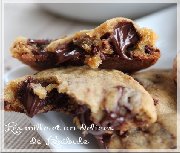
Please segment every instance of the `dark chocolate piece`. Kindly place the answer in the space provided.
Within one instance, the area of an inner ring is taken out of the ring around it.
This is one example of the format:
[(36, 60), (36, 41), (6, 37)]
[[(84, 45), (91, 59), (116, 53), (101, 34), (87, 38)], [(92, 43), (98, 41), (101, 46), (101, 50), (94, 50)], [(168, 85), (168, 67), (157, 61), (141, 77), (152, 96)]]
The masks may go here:
[(30, 83), (37, 83), (37, 81), (30, 77), (25, 81), (21, 83), (23, 84), (21, 84), (18, 93), (17, 91), (17, 96), (18, 98), (22, 103), (27, 111), (27, 114), (31, 117), (32, 117), (45, 105), (46, 101), (44, 100), (39, 99), (39, 97), (35, 95), (34, 94), (31, 87), (30, 88)]
[(116, 27), (113, 36), (110, 40), (111, 44), (113, 45), (113, 49), (119, 57), (119, 58), (130, 59), (132, 58), (127, 56), (129, 56), (129, 53), (127, 52), (131, 51), (130, 49), (134, 47), (140, 40), (140, 37), (135, 28), (131, 22), (121, 22), (123, 23), (119, 23)]
[(148, 54), (152, 54), (154, 51), (153, 47), (146, 45), (145, 48), (145, 53)]
[(63, 66), (70, 65), (75, 65), (79, 66), (84, 64), (84, 60), (85, 58), (84, 53), (81, 48), (71, 42), (67, 44), (63, 44), (58, 46), (56, 50), (53, 52), (49, 52), (45, 50), (45, 47), (52, 41), (50, 40), (41, 40), (29, 39), (27, 43), (32, 45), (32, 44), (36, 46), (36, 50), (33, 50), (32, 53), (33, 53), (36, 60), (36, 64), (41, 68), (46, 68), (57, 67), (61, 65)]

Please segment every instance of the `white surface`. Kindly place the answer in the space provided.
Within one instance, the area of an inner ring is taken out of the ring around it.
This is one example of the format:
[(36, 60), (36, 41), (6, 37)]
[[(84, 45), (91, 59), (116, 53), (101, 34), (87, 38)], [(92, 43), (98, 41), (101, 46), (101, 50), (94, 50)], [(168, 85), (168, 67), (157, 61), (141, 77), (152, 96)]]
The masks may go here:
[[(176, 54), (177, 49), (176, 46), (176, 9), (174, 6), (173, 8), (154, 14), (151, 15), (138, 20), (137, 21), (141, 27), (146, 26), (151, 28), (157, 32), (159, 36), (158, 45), (161, 51), (162, 56), (158, 63), (151, 67), (156, 68), (168, 68), (172, 67), (172, 61)], [(49, 126), (49, 127), (57, 125), (57, 124), (69, 126), (72, 125), (71, 120), (72, 119), (60, 113), (50, 112), (49, 112), (45, 114), (41, 114), (37, 116), (33, 117), (32, 121), (34, 124), (38, 124), (42, 123), (45, 126)], [(49, 136), (58, 136), (59, 139), (61, 139), (68, 136), (73, 138), (71, 139), (75, 139), (82, 134), (79, 133), (75, 134), (75, 132), (71, 132), (65, 131), (61, 132), (49, 131), (38, 131), (41, 136), (45, 139), (46, 141)], [(91, 142), (92, 143), (88, 146), (84, 145), (72, 145), (50, 146), (53, 150), (54, 151), (58, 151), (58, 149), (65, 149), (69, 148), (70, 149), (77, 148), (81, 149), (86, 148), (98, 148), (95, 139), (91, 137), (85, 138)], [(14, 71), (9, 72), (6, 76), (6, 81), (8, 81), (22, 75), (29, 73), (31, 73), (29, 68), (25, 68), (21, 67), (21, 68)]]
[(44, 4), (46, 3), (40, 5), (47, 10), (53, 13), (61, 16), (65, 16), (70, 18), (75, 19), (91, 22), (102, 22), (108, 19), (119, 16), (123, 16), (125, 17), (134, 19), (135, 18), (141, 17), (144, 15), (146, 15), (166, 7), (171, 5), (173, 4), (163, 3), (145, 3), (137, 4), (139, 3), (134, 4), (128, 3), (112, 3), (104, 4), (100, 3), (94, 4), (68, 4)]

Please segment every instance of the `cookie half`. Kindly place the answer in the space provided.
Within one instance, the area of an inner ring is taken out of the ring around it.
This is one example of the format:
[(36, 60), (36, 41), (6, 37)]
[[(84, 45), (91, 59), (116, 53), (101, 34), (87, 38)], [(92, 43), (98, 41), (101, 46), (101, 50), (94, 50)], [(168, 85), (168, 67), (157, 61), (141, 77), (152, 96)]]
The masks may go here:
[(175, 85), (172, 77), (171, 70), (150, 70), (150, 71), (138, 73), (132, 76), (141, 83), (154, 99), (156, 107), (157, 113), (157, 122), (152, 124), (148, 127), (142, 128), (137, 128), (131, 129), (121, 134), (119, 131), (114, 132), (111, 136), (106, 134), (105, 137), (101, 137), (100, 141), (106, 148), (113, 149), (175, 149), (177, 146), (177, 100), (176, 85)]
[(125, 131), (132, 127), (141, 127), (156, 122), (157, 116), (153, 99), (141, 85), (131, 77), (119, 71), (113, 70), (114, 71), (102, 70), (93, 70), (86, 67), (72, 68), (61, 69), (56, 68), (43, 71), (36, 74), (23, 77), (10, 82), (5, 89), (5, 111), (13, 111), (25, 113), (32, 118), (36, 114), (53, 110), (65, 112), (74, 115), (76, 124), (84, 124), (89, 125), (93, 123), (98, 126), (109, 127), (118, 130)]
[(54, 40), (40, 40), (30, 39), (22, 37), (18, 37), (14, 42), (11, 49), (12, 56), (18, 59), (24, 63), (38, 70), (44, 70), (42, 69), (52, 68), (70, 65), (75, 66), (89, 65), (92, 68), (96, 68), (115, 69), (120, 70), (124, 72), (132, 72), (146, 68), (154, 64), (159, 59), (160, 55), (160, 51), (155, 46), (157, 36), (151, 29), (143, 28), (139, 28), (132, 20), (120, 17), (108, 20), (96, 28), (91, 30), (81, 31), (67, 37)]

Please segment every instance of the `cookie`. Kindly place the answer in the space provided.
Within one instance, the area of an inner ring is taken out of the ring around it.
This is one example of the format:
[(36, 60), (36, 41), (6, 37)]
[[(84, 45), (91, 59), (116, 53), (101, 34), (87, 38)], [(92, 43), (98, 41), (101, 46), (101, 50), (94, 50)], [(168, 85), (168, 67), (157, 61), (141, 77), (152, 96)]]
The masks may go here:
[(138, 74), (133, 75), (134, 79), (138, 81), (150, 94), (154, 100), (156, 105), (157, 113), (160, 114), (172, 113), (176, 113), (177, 103), (177, 88), (175, 84), (174, 83), (172, 76), (172, 71), (170, 70), (156, 69), (158, 70), (152, 70), (141, 73), (136, 73)]
[(45, 69), (71, 65), (72, 66), (78, 66), (87, 65), (92, 68), (96, 68), (115, 69), (120, 70), (124, 72), (132, 72), (140, 70), (148, 67), (154, 64), (159, 59), (160, 55), (160, 50), (154, 46), (157, 38), (156, 34), (150, 29), (146, 28), (141, 28), (136, 25), (132, 20), (120, 17), (108, 20), (99, 26), (94, 29), (81, 31), (67, 37), (53, 40), (40, 40), (30, 39), (23, 37), (18, 37), (14, 42), (11, 49), (12, 56), (18, 59), (24, 63), (38, 70), (43, 70)]
[[(107, 147), (105, 148), (114, 149), (173, 149), (177, 147), (177, 98), (176, 87), (173, 81), (172, 75), (171, 74), (171, 70), (150, 70), (150, 71), (138, 73), (132, 76), (141, 83), (154, 99), (156, 107), (157, 113), (157, 121), (149, 126), (148, 127), (131, 129), (122, 134), (118, 131), (115, 132), (105, 140), (101, 136), (101, 142), (107, 142), (103, 144)], [(107, 138), (107, 134), (106, 136), (105, 138)]]
[(13, 111), (25, 113), (32, 118), (36, 114), (53, 110), (56, 111), (60, 111), (74, 115), (74, 120), (77, 125), (81, 123), (87, 125), (94, 124), (98, 126), (112, 127), (113, 129), (125, 131), (132, 127), (142, 127), (155, 122), (157, 118), (156, 110), (154, 105), (154, 101), (147, 91), (136, 81), (131, 77), (117, 70), (94, 70), (87, 67), (72, 67), (68, 68), (56, 68), (42, 71), (32, 75), (25, 76), (10, 82), (5, 89), (5, 111)]
[(173, 77), (175, 82), (177, 83), (177, 74), (179, 74), (179, 70), (177, 68), (177, 62), (180, 61), (180, 55), (178, 53), (175, 59), (174, 58), (173, 67)]

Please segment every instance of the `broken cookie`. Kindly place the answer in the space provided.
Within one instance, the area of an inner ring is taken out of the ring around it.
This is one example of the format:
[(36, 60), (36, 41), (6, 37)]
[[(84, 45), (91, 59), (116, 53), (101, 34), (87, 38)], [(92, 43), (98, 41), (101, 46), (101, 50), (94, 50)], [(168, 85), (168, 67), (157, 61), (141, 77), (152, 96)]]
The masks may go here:
[(40, 40), (30, 39), (22, 37), (17, 38), (14, 42), (11, 48), (12, 56), (18, 59), (24, 63), (38, 70), (40, 70), (70, 65), (75, 66), (89, 65), (92, 68), (96, 68), (115, 69), (120, 70), (124, 72), (132, 72), (140, 70), (148, 67), (154, 64), (159, 59), (160, 55), (160, 51), (155, 46), (157, 36), (151, 29), (143, 28), (139, 28), (132, 20), (124, 18), (119, 17), (108, 20), (96, 28), (91, 30), (81, 31), (67, 37), (54, 40)]
[(125, 131), (132, 127), (143, 127), (156, 121), (157, 117), (153, 99), (141, 85), (131, 77), (119, 71), (113, 70), (110, 71), (106, 70), (95, 70), (85, 67), (73, 67), (69, 68), (55, 68), (39, 72), (34, 75), (28, 75), (10, 82), (5, 89), (5, 111), (13, 111), (25, 113), (32, 118), (36, 114), (53, 110), (56, 111), (60, 111), (71, 114), (75, 117), (74, 119), (77, 125), (83, 123), (87, 125), (92, 124), (92, 123), (98, 126), (111, 127), (116, 130)]

